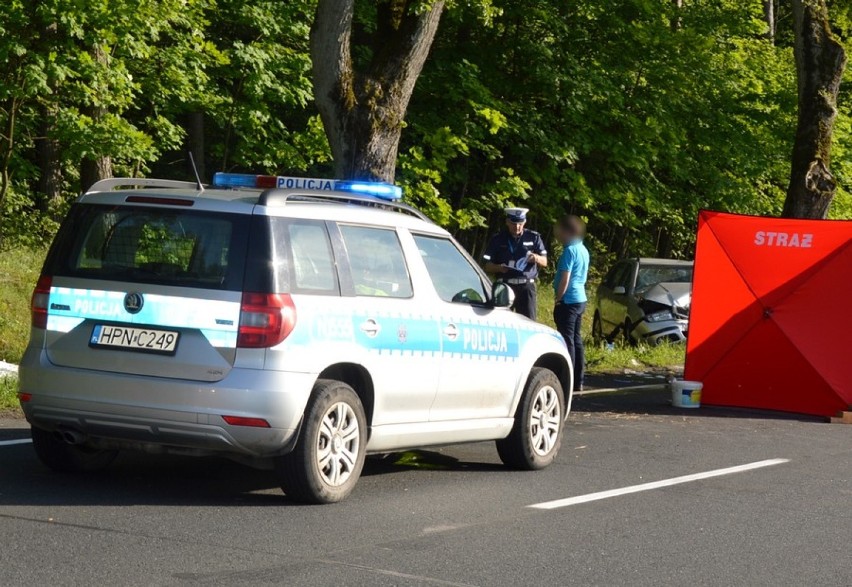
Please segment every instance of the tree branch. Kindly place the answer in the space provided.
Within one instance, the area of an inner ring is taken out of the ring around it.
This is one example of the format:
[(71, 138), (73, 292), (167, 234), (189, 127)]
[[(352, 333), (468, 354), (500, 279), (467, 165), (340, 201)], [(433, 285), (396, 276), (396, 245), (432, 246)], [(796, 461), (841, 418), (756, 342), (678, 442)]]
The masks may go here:
[(370, 69), (371, 77), (383, 84), (384, 93), (393, 99), (404, 99), (402, 115), (403, 116), (417, 79), (423, 68), (440, 21), (444, 5), (444, 0), (433, 2), (429, 9), (419, 13), (414, 12), (412, 6), (415, 2), (408, 0), (402, 2), (398, 1), (388, 3), (387, 18), (391, 19), (384, 30), (393, 29), (389, 38), (374, 55)]

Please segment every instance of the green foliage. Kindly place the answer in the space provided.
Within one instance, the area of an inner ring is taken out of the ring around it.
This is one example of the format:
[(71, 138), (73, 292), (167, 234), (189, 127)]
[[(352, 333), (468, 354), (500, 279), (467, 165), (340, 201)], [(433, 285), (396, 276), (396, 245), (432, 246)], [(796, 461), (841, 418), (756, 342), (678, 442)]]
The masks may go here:
[[(489, 28), (477, 25), (474, 13), (462, 9), (449, 13), (433, 49), (433, 57), (417, 86), (401, 151), (401, 176), (416, 186), (415, 194), (437, 194), (450, 203), (451, 212), (429, 201), (470, 246), (483, 241), (476, 229), (497, 219), (488, 212), (508, 201), (524, 201), (536, 212), (540, 230), (566, 210), (585, 216), (601, 250), (621, 254), (689, 255), (698, 210), (708, 208), (763, 214), (779, 213), (786, 186), (790, 146), (795, 122), (795, 75), (790, 47), (775, 47), (761, 37), (760, 6), (730, 1), (688, 3), (675, 15), (673, 4), (626, 0), (605, 3), (536, 1), (524, 3), (493, 2), (500, 14)], [(526, 186), (521, 192), (529, 197), (508, 196), (497, 186), (507, 171)], [(457, 222), (472, 214), (479, 222)]]
[(43, 214), (34, 208), (32, 200), (16, 189), (12, 189), (7, 196), (3, 206), (4, 226), (4, 247), (11, 248), (42, 249), (47, 247), (58, 228), (58, 223), (54, 218), (64, 216), (67, 206), (65, 202), (58, 202), (50, 204), (49, 214)]
[[(406, 196), (478, 253), (499, 221), (502, 206), (525, 205), (532, 209), (531, 225), (549, 236), (551, 222), (567, 211), (589, 220), (590, 242), (598, 268), (624, 254), (691, 255), (696, 214), (702, 208), (761, 214), (779, 214), (786, 189), (796, 116), (796, 87), (789, 8), (781, 3), (775, 45), (766, 39), (760, 3), (731, 0), (675, 2), (562, 0), (448, 0), (439, 31), (410, 105), (399, 151), (398, 178)], [(208, 179), (214, 169), (327, 176), (331, 170), (329, 147), (313, 101), (308, 37), (317, 0), (116, 0), (81, 3), (76, 0), (8, 0), (0, 17), (0, 141), (0, 171), (9, 177), (3, 236), (17, 243), (40, 245), (79, 188), (81, 161), (109, 156), (115, 174), (187, 178), (186, 149), (203, 149)], [(841, 91), (832, 165), (840, 186), (832, 217), (850, 218), (852, 186), (852, 101)], [(359, 0), (355, 5), (355, 61), (363, 65), (369, 59), (376, 3)], [(834, 25), (842, 40), (852, 31), (849, 2), (829, 2)], [(407, 3), (413, 12), (429, 8), (432, 0)], [(57, 183), (60, 196), (46, 193), (52, 182)]]
[(213, 143), (211, 151), (219, 169), (229, 170), (235, 167), (251, 171), (272, 173), (301, 172), (330, 161), (329, 148), (318, 116), (312, 109), (311, 65), (308, 46), (309, 29), (316, 1), (308, 0), (281, 2), (274, 0), (248, 3), (243, 0), (218, 0), (216, 16), (208, 32), (225, 59), (214, 71), (219, 102), (210, 112), (217, 134), (223, 138)]
[(164, 224), (145, 224), (142, 228), (135, 256), (135, 263), (140, 266), (151, 265), (171, 265), (185, 272), (189, 268), (193, 251), (195, 250), (196, 240), (195, 236), (191, 234), (182, 235), (171, 227)]
[(17, 378), (13, 375), (0, 375), (0, 415), (4, 411), (17, 411), (20, 405), (17, 398), (18, 385), (17, 384)]
[(38, 278), (46, 251), (42, 249), (34, 250), (22, 247), (0, 249), (0, 360), (15, 363), (19, 362), (29, 338), (30, 328), (30, 296)]

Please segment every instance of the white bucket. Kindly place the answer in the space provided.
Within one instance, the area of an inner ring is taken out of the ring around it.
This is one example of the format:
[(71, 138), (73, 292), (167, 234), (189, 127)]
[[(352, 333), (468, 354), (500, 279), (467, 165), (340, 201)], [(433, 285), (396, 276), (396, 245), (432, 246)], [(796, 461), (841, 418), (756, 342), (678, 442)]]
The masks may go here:
[(689, 408), (696, 408), (700, 407), (701, 393), (703, 386), (701, 382), (675, 380), (671, 382), (672, 396), (672, 403), (674, 407)]

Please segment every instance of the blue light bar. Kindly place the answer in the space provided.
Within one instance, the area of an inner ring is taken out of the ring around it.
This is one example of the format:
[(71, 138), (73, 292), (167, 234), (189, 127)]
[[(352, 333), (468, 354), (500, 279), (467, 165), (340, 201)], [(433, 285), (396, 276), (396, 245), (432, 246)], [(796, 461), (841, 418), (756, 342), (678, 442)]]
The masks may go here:
[(252, 188), (256, 187), (257, 181), (257, 175), (218, 172), (214, 174), (213, 185), (217, 187), (230, 187), (234, 188), (239, 187), (248, 187)]
[(401, 199), (402, 195), (402, 191), (399, 186), (378, 182), (363, 182), (357, 181), (337, 180), (335, 183), (335, 189), (339, 191), (346, 191), (374, 196), (385, 200), (394, 201)]
[(371, 182), (348, 180), (339, 180), (244, 174), (216, 172), (212, 181), (215, 187), (236, 188), (263, 188), (302, 189), (314, 191), (342, 191), (372, 196), (389, 201), (401, 200), (402, 192), (401, 187), (381, 182)]

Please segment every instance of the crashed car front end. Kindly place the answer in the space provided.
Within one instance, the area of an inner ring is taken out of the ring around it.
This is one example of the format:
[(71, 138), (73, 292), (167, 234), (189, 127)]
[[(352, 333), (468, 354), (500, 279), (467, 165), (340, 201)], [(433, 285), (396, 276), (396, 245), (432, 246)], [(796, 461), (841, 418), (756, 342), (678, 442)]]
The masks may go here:
[(637, 303), (641, 317), (635, 324), (632, 336), (638, 341), (653, 345), (663, 342), (677, 343), (686, 341), (688, 331), (689, 313), (691, 302), (691, 288), (689, 283), (658, 283), (636, 292)]

